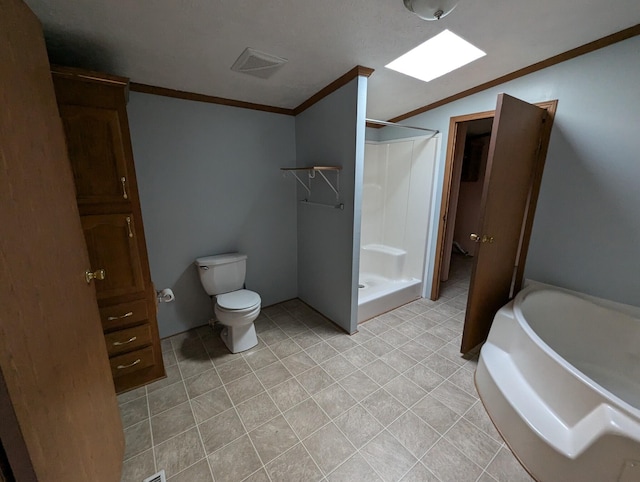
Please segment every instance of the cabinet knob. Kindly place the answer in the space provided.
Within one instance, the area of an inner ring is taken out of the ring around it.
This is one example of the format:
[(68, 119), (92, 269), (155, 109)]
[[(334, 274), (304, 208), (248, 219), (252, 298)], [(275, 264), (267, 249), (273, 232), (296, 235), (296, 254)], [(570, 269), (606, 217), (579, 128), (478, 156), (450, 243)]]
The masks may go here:
[(106, 276), (106, 272), (105, 269), (99, 269), (93, 272), (89, 270), (85, 271), (85, 279), (88, 284), (94, 279), (99, 280), (104, 280)]

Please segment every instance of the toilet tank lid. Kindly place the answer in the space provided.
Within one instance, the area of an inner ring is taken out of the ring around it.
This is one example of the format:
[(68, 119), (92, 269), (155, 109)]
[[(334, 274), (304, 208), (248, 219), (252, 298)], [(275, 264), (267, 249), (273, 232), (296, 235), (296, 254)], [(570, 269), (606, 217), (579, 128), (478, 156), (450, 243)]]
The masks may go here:
[(206, 266), (207, 267), (226, 264), (243, 260), (247, 259), (247, 255), (239, 253), (228, 253), (224, 254), (197, 258), (195, 262), (197, 266), (202, 267)]
[(256, 293), (252, 291), (243, 289), (219, 295), (216, 298), (216, 302), (221, 308), (229, 310), (242, 310), (253, 307), (261, 302), (260, 296)]

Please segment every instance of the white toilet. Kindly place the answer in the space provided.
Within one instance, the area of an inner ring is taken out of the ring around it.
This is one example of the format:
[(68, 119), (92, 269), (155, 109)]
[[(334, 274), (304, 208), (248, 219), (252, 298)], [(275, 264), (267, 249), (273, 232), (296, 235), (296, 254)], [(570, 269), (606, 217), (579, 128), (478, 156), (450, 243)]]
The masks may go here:
[(214, 299), (214, 311), (218, 322), (224, 326), (221, 335), (222, 340), (232, 353), (242, 352), (256, 346), (258, 342), (253, 322), (259, 316), (261, 305), (261, 297), (256, 293), (249, 290), (243, 289), (246, 271), (246, 255), (238, 253), (229, 253), (195, 259), (202, 284), (205, 290)]

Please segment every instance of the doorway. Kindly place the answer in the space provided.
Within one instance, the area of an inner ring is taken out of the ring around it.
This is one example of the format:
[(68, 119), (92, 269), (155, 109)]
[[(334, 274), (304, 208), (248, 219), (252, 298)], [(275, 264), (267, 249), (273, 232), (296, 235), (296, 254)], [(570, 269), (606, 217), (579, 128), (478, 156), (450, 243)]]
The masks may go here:
[[(557, 102), (553, 101), (532, 105), (500, 93), (496, 110), (465, 115), (451, 118), (442, 193), (442, 198), (432, 284), (431, 299), (435, 301), (440, 297), (441, 283), (449, 279), (452, 263), (466, 262), (470, 277), (469, 290), (461, 352), (466, 354), (486, 339), (495, 312), (520, 289), (546, 153)], [(465, 287), (456, 279), (459, 291)], [(486, 137), (489, 132), (489, 145), (485, 147)], [(480, 185), (471, 185), (481, 179)]]

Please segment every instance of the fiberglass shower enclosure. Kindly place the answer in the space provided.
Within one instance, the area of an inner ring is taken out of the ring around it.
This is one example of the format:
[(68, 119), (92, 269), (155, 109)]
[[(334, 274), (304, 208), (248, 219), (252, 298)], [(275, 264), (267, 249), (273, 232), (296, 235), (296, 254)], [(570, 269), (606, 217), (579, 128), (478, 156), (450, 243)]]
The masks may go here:
[(409, 302), (421, 296), (424, 278), (427, 235), (431, 208), (435, 160), (440, 136), (427, 136), (384, 142), (366, 142), (365, 149), (362, 207), (360, 259), (358, 302), (358, 322), (364, 321)]

